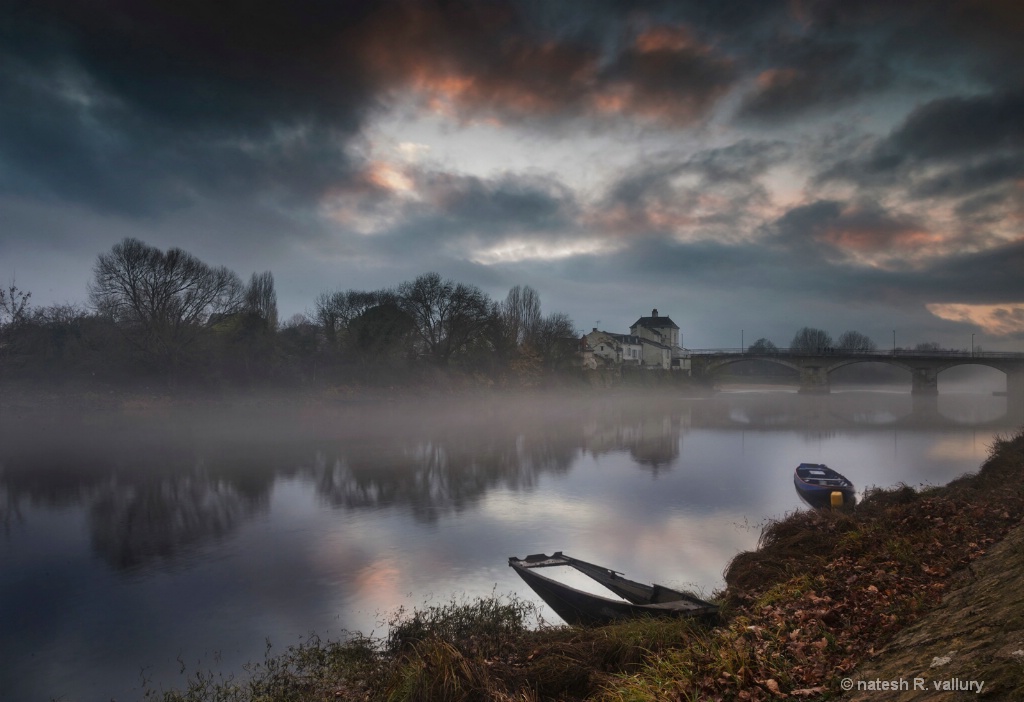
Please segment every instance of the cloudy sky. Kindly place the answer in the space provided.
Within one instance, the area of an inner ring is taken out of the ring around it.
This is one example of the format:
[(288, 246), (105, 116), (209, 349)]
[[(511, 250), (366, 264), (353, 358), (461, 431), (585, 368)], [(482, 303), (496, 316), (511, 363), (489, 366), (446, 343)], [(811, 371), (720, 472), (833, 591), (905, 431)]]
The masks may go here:
[(516, 283), (538, 289), (545, 312), (565, 311), (580, 329), (622, 330), (655, 307), (678, 323), (690, 348), (735, 347), (763, 336), (785, 346), (801, 326), (866, 333), (882, 347), (937, 341), (948, 346), (1024, 350), (1024, 4), (1011, 0), (498, 1), (182, 0), (0, 0), (0, 281), (33, 292), (33, 303), (85, 302), (95, 257), (128, 235), (164, 249), (176, 246), (243, 276), (268, 269), (275, 275), (282, 317), (309, 310), (322, 290), (386, 288), (430, 270), (478, 286), (497, 299)]

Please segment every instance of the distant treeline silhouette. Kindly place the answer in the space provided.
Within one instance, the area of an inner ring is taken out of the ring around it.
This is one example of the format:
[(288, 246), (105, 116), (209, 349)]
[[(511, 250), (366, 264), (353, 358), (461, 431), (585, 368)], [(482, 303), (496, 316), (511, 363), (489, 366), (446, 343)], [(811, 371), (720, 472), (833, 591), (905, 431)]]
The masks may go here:
[(274, 384), (289, 386), (330, 383), (397, 382), (435, 377), (441, 368), (493, 378), (537, 379), (549, 373), (574, 366), (578, 334), (565, 313), (542, 314), (539, 293), (529, 286), (514, 286), (503, 300), (494, 300), (474, 285), (453, 281), (431, 272), (388, 289), (323, 291), (313, 302), (311, 315), (297, 314), (281, 323), (272, 272), (254, 273), (247, 283), (228, 268), (211, 266), (177, 247), (164, 251), (128, 237), (97, 257), (88, 291), (89, 305), (70, 303), (33, 308), (30, 294), (13, 284), (0, 292), (0, 377), (61, 380), (83, 378), (111, 382), (132, 382), (144, 379), (231, 385)]

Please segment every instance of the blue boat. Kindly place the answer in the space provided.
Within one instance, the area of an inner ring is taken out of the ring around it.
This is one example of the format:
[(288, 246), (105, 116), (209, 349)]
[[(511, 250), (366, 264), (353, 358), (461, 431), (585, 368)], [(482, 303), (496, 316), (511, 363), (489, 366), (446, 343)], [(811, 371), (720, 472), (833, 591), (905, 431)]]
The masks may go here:
[(853, 506), (856, 502), (856, 489), (852, 482), (843, 475), (823, 464), (802, 463), (797, 466), (794, 475), (794, 485), (799, 496), (810, 506), (816, 508), (827, 507), (831, 505), (831, 497), (833, 492), (839, 492), (842, 496), (843, 506)]

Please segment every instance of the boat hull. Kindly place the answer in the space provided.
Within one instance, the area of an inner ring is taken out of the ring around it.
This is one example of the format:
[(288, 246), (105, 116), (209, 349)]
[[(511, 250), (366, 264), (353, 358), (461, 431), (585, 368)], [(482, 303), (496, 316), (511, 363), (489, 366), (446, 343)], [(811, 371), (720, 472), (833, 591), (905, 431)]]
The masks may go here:
[[(521, 559), (513, 557), (509, 559), (509, 564), (534, 592), (560, 617), (569, 624), (584, 626), (599, 626), (626, 620), (648, 617), (682, 617), (713, 618), (717, 616), (717, 606), (690, 595), (658, 585), (650, 586), (625, 579), (614, 571), (557, 553), (550, 557), (540, 554)], [(559, 565), (569, 566), (585, 574), (629, 601), (616, 600), (578, 590), (539, 573), (534, 569)]]
[(810, 506), (816, 508), (826, 508), (832, 505), (832, 492), (839, 492), (842, 496), (842, 505), (848, 507), (856, 504), (856, 488), (845, 476), (822, 464), (811, 464), (801, 463), (794, 473), (794, 486), (798, 495)]

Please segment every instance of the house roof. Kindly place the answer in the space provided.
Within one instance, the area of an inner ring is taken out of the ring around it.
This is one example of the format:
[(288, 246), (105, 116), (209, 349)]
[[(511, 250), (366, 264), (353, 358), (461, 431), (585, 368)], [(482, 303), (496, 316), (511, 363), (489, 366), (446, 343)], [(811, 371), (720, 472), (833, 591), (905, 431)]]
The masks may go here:
[(645, 341), (640, 337), (634, 335), (630, 335), (607, 332), (603, 332), (620, 343), (623, 343), (639, 345)]
[(638, 326), (642, 326), (651, 329), (656, 329), (671, 328), (680, 329), (668, 316), (646, 316), (638, 319), (630, 328), (634, 328)]

